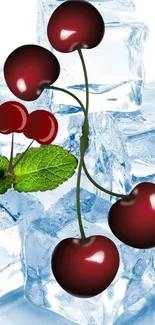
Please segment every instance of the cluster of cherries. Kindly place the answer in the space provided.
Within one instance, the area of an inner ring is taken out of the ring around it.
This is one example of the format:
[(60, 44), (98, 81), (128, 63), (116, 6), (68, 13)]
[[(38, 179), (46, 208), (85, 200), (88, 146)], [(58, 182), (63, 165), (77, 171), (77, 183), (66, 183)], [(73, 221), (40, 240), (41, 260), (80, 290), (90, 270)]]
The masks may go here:
[(38, 110), (34, 111), (29, 114), (27, 108), (22, 104), (18, 102), (14, 101), (8, 101), (0, 105), (0, 133), (4, 134), (8, 134), (16, 132), (17, 133), (23, 133), (26, 137), (34, 140), (43, 145), (52, 143), (57, 135), (58, 129), (58, 124), (57, 120), (53, 114), (45, 110)]
[[(116, 276), (119, 266), (119, 255), (117, 247), (108, 237), (95, 235), (84, 239), (70, 238), (61, 241), (55, 248), (52, 255), (51, 264), (54, 276), (62, 288), (69, 293), (78, 297), (91, 297), (97, 295), (107, 288)], [(83, 164), (84, 171), (86, 171), (89, 178), (99, 189), (112, 195), (122, 198), (114, 203), (109, 212), (108, 220), (110, 229), (118, 239), (129, 246), (141, 249), (155, 247), (155, 185), (151, 183), (142, 183), (137, 185), (129, 195), (121, 195), (106, 190), (92, 180), (86, 169)], [(53, 48), (60, 52), (67, 53), (73, 52), (79, 48), (90, 49), (96, 47), (102, 40), (104, 35), (105, 29), (103, 18), (95, 7), (89, 3), (83, 0), (69, 0), (59, 5), (51, 16), (48, 23), (47, 32), (49, 41)], [(23, 100), (30, 101), (37, 99), (45, 88), (50, 88), (49, 85), (53, 84), (59, 76), (60, 68), (58, 61), (53, 53), (42, 47), (35, 45), (26, 45), (18, 48), (9, 55), (4, 66), (4, 74), (7, 85), (14, 95)], [(56, 135), (58, 127), (55, 117), (49, 112), (40, 110), (31, 113), (28, 118), (27, 110), (20, 103), (3, 103), (0, 108), (0, 132), (4, 133), (13, 132), (19, 132), (23, 131), (27, 137), (35, 139), (42, 144), (50, 143)], [(79, 224), (82, 238), (82, 221), (79, 217)], [(12, 107), (11, 118), (10, 116), (11, 109), (8, 107)], [(51, 89), (56, 89), (56, 87), (51, 87)], [(83, 68), (84, 62), (82, 56)]]

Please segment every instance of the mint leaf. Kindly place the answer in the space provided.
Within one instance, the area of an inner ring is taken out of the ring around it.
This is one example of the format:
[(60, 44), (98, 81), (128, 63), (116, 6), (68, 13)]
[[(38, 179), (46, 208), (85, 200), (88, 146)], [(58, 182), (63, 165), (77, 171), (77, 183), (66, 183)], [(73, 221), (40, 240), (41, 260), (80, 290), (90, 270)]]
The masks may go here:
[[(74, 173), (77, 166), (77, 159), (65, 149), (57, 145), (48, 145), (44, 146), (40, 146), (39, 148), (30, 148), (26, 154), (13, 171), (15, 179), (14, 180), (14, 189), (20, 192), (24, 191), (25, 192), (40, 191), (53, 190), (61, 184), (69, 179)], [(17, 154), (13, 160), (13, 164), (18, 160), (21, 154)]]
[(4, 194), (8, 189), (12, 187), (13, 179), (13, 177), (9, 177), (9, 178), (4, 177), (4, 176), (8, 169), (9, 162), (7, 158), (2, 156), (0, 156), (0, 194)]
[(0, 179), (0, 194), (5, 194), (3, 193), (7, 192), (8, 189), (12, 187), (13, 179), (13, 177), (8, 177), (10, 178), (6, 178)]
[(4, 170), (4, 172), (7, 172), (9, 164), (9, 162), (7, 158), (3, 156), (0, 156), (0, 170)]

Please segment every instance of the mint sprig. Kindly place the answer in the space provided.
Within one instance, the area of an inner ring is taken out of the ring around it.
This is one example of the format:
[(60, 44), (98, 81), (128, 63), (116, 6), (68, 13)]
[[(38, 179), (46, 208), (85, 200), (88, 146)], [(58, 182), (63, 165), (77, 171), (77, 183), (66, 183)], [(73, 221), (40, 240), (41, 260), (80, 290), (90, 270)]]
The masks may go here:
[[(14, 169), (13, 171), (14, 181), (14, 189), (20, 192), (24, 191), (25, 192), (40, 191), (53, 190), (61, 184), (69, 179), (74, 173), (77, 166), (77, 159), (65, 149), (57, 145), (48, 145), (44, 146), (40, 146), (39, 148), (32, 148), (28, 150), (26, 154)], [(18, 160), (21, 154), (17, 154), (13, 161), (13, 165)]]
[[(0, 194), (4, 194), (7, 190), (13, 186), (16, 191), (21, 192), (43, 191), (50, 190), (54, 189), (67, 180), (72, 177), (75, 171), (78, 162), (76, 158), (67, 150), (57, 145), (48, 145), (44, 146), (40, 146), (39, 148), (33, 148), (29, 149), (10, 174), (8, 171), (9, 162), (6, 157), (0, 156)], [(13, 157), (13, 165), (15, 164), (22, 154), (23, 153), (18, 153), (14, 159)]]

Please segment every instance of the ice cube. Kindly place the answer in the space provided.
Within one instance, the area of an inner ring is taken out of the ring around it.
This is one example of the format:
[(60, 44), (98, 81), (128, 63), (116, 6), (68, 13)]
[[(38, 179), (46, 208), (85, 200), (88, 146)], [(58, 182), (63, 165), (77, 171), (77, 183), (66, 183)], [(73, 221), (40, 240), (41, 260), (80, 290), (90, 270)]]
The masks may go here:
[[(143, 250), (139, 249), (135, 249), (121, 243), (119, 246), (119, 251), (121, 262), (122, 272), (118, 273), (114, 281), (113, 282), (102, 295), (103, 299), (103, 303), (105, 312), (105, 321), (104, 325), (108, 324), (109, 325), (120, 325), (137, 324), (135, 321), (139, 319), (140, 315), (143, 315), (148, 308), (149, 302), (152, 298), (154, 294), (154, 285), (155, 276), (154, 267), (155, 253), (155, 249)], [(142, 322), (139, 324), (143, 324), (143, 320)]]
[(126, 141), (126, 145), (129, 157), (131, 164), (131, 170), (133, 181), (133, 183), (139, 183), (147, 179), (147, 181), (154, 182), (155, 176), (155, 158), (154, 151), (155, 131), (153, 130), (148, 130), (150, 131), (145, 131), (138, 134), (132, 135), (127, 137)]
[(0, 297), (10, 291), (19, 287), (23, 284), (24, 280), (23, 271), (23, 265), (22, 261), (23, 257), (23, 243), (25, 234), (29, 225), (31, 221), (38, 217), (43, 215), (44, 211), (44, 208), (41, 203), (34, 198), (28, 194), (23, 194), (19, 193), (14, 190), (9, 190), (4, 194), (0, 196)]
[[(101, 112), (99, 113), (89, 113), (89, 146), (85, 154), (85, 163), (91, 177), (100, 185), (114, 192), (121, 193), (128, 193), (131, 189), (131, 182), (130, 165), (125, 142), (115, 122), (115, 119), (108, 113)], [(68, 119), (65, 117), (66, 125), (63, 121), (64, 117), (60, 117), (60, 130), (64, 131), (64, 139), (58, 137), (57, 141), (64, 147), (69, 150), (79, 159), (79, 145), (81, 133), (81, 129), (83, 122), (83, 116), (77, 113), (76, 117), (71, 115)], [(114, 199), (108, 195), (96, 188), (87, 178), (83, 172), (81, 180), (82, 187), (108, 200)]]
[(154, 104), (154, 91), (155, 87), (154, 82), (146, 84), (144, 89), (143, 102), (139, 110), (135, 112), (124, 113), (122, 112), (114, 112), (109, 114), (115, 121), (115, 125), (119, 132), (121, 140), (125, 147), (127, 152), (128, 158), (128, 162), (130, 163), (132, 180), (132, 187), (141, 182), (146, 181), (155, 183), (155, 173), (154, 140), (155, 135), (154, 126), (155, 115)]

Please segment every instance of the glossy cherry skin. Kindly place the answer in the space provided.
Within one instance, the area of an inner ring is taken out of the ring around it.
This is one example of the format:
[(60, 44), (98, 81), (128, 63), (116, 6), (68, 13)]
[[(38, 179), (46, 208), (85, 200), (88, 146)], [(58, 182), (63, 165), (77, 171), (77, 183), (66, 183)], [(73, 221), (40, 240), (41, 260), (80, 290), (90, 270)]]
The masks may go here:
[(24, 132), (24, 135), (29, 138), (32, 139), (36, 140), (39, 144), (49, 144), (55, 140), (58, 130), (58, 124), (57, 120), (53, 114), (47, 111), (43, 110), (36, 110), (29, 114), (29, 121), (26, 128)]
[(125, 199), (121, 199), (114, 203), (109, 212), (108, 219), (109, 225), (111, 230), (117, 238), (127, 245), (132, 246), (130, 247), (145, 249), (155, 247), (155, 184), (147, 182), (144, 182), (139, 184), (134, 188), (130, 194), (134, 197), (129, 202)]
[(4, 134), (8, 134), (14, 132), (20, 133), (24, 131), (28, 122), (29, 116), (28, 110), (27, 110), (25, 106), (18, 102), (14, 101), (8, 101), (0, 105), (0, 133)]
[(90, 49), (95, 47), (102, 41), (105, 31), (105, 27), (103, 19), (101, 15), (97, 9), (87, 1), (82, 1), (70, 0), (64, 2), (55, 10), (50, 19), (48, 24), (47, 31), (48, 38), (50, 43), (57, 51), (67, 53), (76, 50), (78, 44), (82, 48)]
[(40, 46), (36, 45), (24, 45), (14, 50), (8, 57), (5, 62), (4, 67), (4, 75), (7, 85), (13, 94), (20, 99), (27, 101), (32, 101), (37, 99), (41, 94), (43, 90), (40, 86), (44, 84), (49, 85), (53, 84), (57, 79), (60, 72), (60, 68), (59, 63), (57, 59), (51, 52), (44, 48)]
[(111, 283), (115, 277), (118, 270), (119, 264), (119, 254), (117, 248), (113, 242), (109, 238), (102, 236), (92, 236), (87, 238), (87, 242), (83, 243), (80, 239), (72, 238), (68, 238), (61, 241), (55, 248), (52, 255), (51, 264), (52, 270), (55, 277), (60, 286), (67, 292), (72, 295), (77, 297), (84, 298), (88, 298), (97, 295), (107, 288)]

